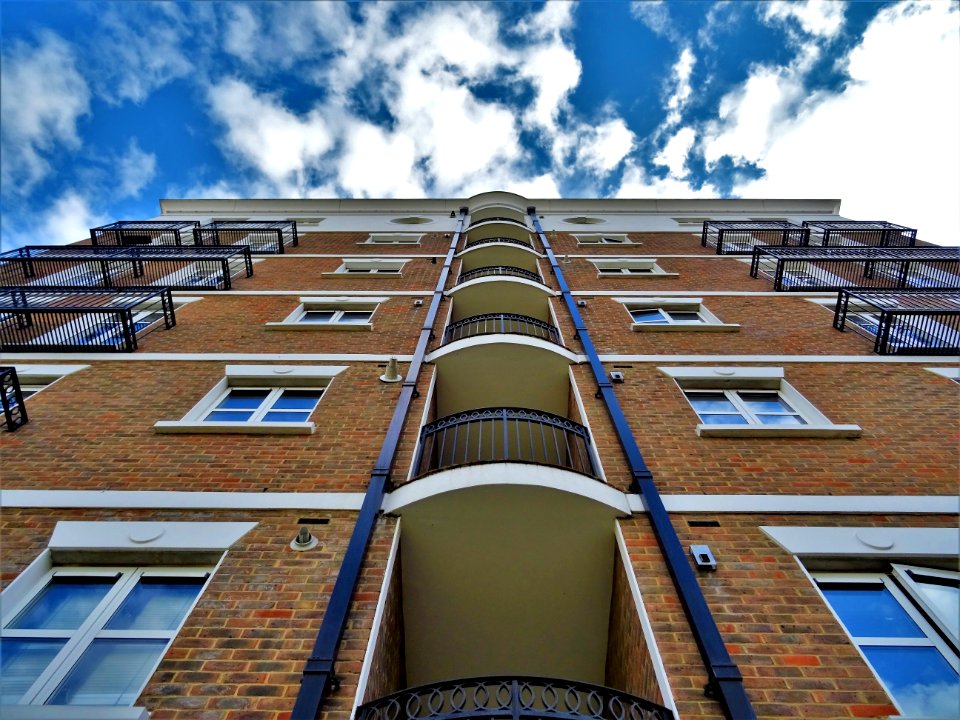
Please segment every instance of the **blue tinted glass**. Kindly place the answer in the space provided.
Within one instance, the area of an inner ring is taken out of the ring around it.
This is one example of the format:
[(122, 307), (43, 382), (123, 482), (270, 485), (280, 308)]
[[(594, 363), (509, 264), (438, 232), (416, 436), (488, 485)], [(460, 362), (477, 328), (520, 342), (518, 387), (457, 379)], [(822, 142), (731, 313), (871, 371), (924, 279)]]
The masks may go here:
[(266, 422), (305, 422), (309, 419), (310, 412), (296, 412), (292, 411), (278, 412), (271, 411), (266, 414), (263, 419)]
[(750, 410), (757, 413), (766, 412), (794, 412), (792, 408), (776, 394), (768, 393), (759, 393), (742, 392), (737, 393)]
[(167, 640), (98, 639), (93, 641), (47, 703), (51, 705), (69, 704), (76, 705), (132, 705), (138, 696), (166, 645)]
[(142, 578), (107, 623), (104, 629), (113, 630), (174, 630), (179, 627), (187, 611), (197, 596), (205, 580), (205, 577), (171, 579), (167, 582), (161, 582), (153, 578)]
[(116, 578), (54, 578), (36, 597), (7, 627), (13, 629), (78, 629), (115, 584)]
[(688, 395), (689, 400), (695, 409), (700, 413), (707, 412), (721, 412), (738, 413), (736, 407), (721, 393), (698, 393)]
[(826, 586), (821, 589), (828, 601), (851, 635), (855, 637), (925, 637), (921, 630), (887, 589), (879, 585), (867, 585), (862, 588), (836, 587)]
[(672, 311), (668, 313), (673, 320), (677, 322), (690, 322), (697, 323), (702, 322), (702, 319), (697, 312), (692, 312)]
[(215, 422), (240, 422), (248, 420), (253, 415), (252, 411), (238, 411), (234, 412), (226, 411), (213, 411), (204, 418), (204, 421)]
[(0, 704), (13, 704), (17, 702), (46, 668), (63, 646), (67, 640), (53, 639), (33, 639), (5, 638), (0, 640)]
[(300, 322), (330, 322), (334, 315), (334, 311), (308, 311), (300, 318)]
[(348, 324), (355, 323), (365, 323), (371, 318), (371, 313), (364, 311), (345, 311), (341, 317), (340, 322)]
[(713, 414), (701, 414), (700, 417), (704, 424), (720, 424), (743, 425), (749, 424), (747, 420), (742, 416), (738, 414), (723, 414), (719, 415)]
[(802, 425), (806, 424), (805, 421), (798, 416), (792, 415), (758, 415), (758, 418), (763, 425)]
[(635, 322), (640, 323), (665, 324), (668, 322), (661, 314), (659, 311), (653, 310), (636, 310), (631, 312), (631, 314)]
[(234, 389), (217, 405), (217, 409), (257, 409), (270, 392), (267, 390), (242, 390)]
[(313, 410), (319, 400), (321, 393), (314, 391), (299, 391), (287, 390), (273, 403), (272, 410)]
[(936, 649), (931, 647), (861, 646), (865, 656), (901, 706), (906, 716), (956, 718), (960, 717), (960, 678)]

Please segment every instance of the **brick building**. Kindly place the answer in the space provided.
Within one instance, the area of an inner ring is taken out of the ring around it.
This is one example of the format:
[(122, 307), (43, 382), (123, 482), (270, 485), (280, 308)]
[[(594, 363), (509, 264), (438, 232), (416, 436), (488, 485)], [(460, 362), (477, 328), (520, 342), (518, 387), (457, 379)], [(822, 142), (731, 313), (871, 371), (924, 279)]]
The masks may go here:
[(165, 200), (153, 222), (115, 222), (69, 248), (26, 247), (0, 256), (0, 339), (7, 430), (2, 436), (2, 717), (11, 719), (440, 720), (474, 717), (598, 718), (958, 717), (958, 346), (960, 342), (960, 254), (917, 241), (915, 230), (886, 222), (842, 223), (836, 200), (538, 200), (495, 192), (458, 200)]

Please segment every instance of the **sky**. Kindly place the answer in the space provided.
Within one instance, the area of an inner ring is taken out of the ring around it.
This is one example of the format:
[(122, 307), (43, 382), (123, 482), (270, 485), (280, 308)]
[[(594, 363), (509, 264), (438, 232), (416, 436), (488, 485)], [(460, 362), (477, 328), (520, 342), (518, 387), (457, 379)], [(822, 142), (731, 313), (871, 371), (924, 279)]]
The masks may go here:
[(954, 0), (907, 0), (903, 2), (725, 1), (506, 3), (281, 3), (15, 2), (0, 1), (0, 232), (3, 247), (74, 242), (105, 222), (155, 217), (161, 198), (247, 197), (364, 198), (464, 197), (489, 190), (508, 190), (533, 198), (570, 197), (675, 198), (701, 197), (840, 198), (846, 218), (884, 220), (919, 229), (919, 238), (942, 245), (960, 245), (960, 4)]

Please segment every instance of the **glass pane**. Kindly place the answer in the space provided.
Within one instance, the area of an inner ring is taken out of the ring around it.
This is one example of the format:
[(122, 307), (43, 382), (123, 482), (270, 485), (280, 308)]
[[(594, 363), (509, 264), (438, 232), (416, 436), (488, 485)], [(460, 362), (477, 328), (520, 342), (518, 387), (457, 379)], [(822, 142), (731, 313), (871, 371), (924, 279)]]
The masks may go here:
[(285, 390), (273, 404), (270, 410), (308, 410), (312, 411), (318, 402), (322, 393), (318, 391)]
[(49, 639), (33, 639), (5, 638), (0, 640), (0, 704), (15, 704), (45, 669), (65, 644), (67, 640)]
[(188, 609), (199, 593), (206, 578), (202, 577), (178, 578), (141, 578), (134, 589), (130, 592), (104, 627), (108, 630), (176, 630), (181, 623)]
[(638, 274), (651, 273), (653, 268), (627, 268), (628, 273)]
[(659, 310), (635, 310), (630, 312), (636, 323), (665, 324), (668, 322)]
[(331, 321), (336, 311), (306, 311), (299, 321), (302, 322), (318, 322), (325, 323)]
[(723, 393), (698, 393), (686, 395), (698, 413), (707, 412), (718, 412), (735, 413), (739, 414), (734, 404), (728, 400)]
[(756, 413), (772, 413), (776, 412), (793, 413), (794, 409), (787, 403), (777, 393), (767, 393), (745, 392), (742, 391), (737, 394), (750, 410)]
[[(910, 577), (914, 580), (917, 590), (923, 599), (936, 614), (941, 623), (956, 637), (960, 636), (960, 588), (955, 584), (941, 584), (918, 573), (909, 572)], [(950, 583), (949, 579), (941, 582)]]
[(253, 415), (253, 411), (213, 411), (204, 418), (204, 421), (213, 422), (240, 422), (247, 421)]
[(700, 417), (704, 424), (723, 424), (744, 425), (749, 424), (748, 420), (741, 415), (737, 414), (702, 414), (701, 412)]
[(138, 696), (167, 644), (165, 640), (117, 639), (98, 639), (93, 641), (47, 703), (51, 705), (71, 704), (76, 705), (132, 705)]
[(925, 636), (920, 629), (886, 587), (879, 584), (853, 588), (849, 586), (839, 587), (827, 585), (822, 588), (823, 593), (851, 635), (855, 637), (898, 637), (921, 638)]
[(677, 322), (690, 323), (699, 323), (704, 322), (697, 312), (690, 312), (670, 311), (669, 314), (672, 319)]
[(862, 650), (870, 663), (902, 707), (905, 714), (913, 716), (955, 718), (960, 717), (960, 678), (936, 649), (931, 647), (907, 647), (863, 646)]
[(763, 415), (761, 414), (757, 416), (760, 422), (765, 425), (790, 425), (794, 426), (799, 425), (805, 425), (806, 423), (800, 416), (794, 415)]
[(6, 626), (12, 629), (37, 629), (66, 630), (79, 628), (115, 584), (117, 578), (75, 578), (55, 576), (51, 581), (17, 617)]
[(349, 324), (356, 324), (368, 322), (372, 314), (370, 311), (344, 311), (339, 322)]
[(281, 411), (279, 412), (272, 411), (267, 413), (263, 418), (263, 422), (305, 422), (309, 419), (310, 412)]
[(218, 409), (257, 409), (270, 392), (267, 390), (261, 390), (231, 389), (228, 395), (217, 406)]

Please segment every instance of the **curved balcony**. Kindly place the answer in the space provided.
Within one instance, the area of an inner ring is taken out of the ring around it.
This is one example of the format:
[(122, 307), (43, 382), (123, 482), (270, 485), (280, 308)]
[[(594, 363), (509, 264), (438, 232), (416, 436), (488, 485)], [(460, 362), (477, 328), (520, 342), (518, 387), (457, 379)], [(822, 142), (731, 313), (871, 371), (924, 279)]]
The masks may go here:
[(495, 276), (508, 277), (515, 277), (535, 282), (541, 284), (545, 284), (539, 274), (535, 272), (512, 266), (496, 265), (498, 266), (486, 266), (477, 268), (461, 273), (456, 283), (459, 285), (478, 278)]
[(467, 227), (471, 228), (482, 223), (491, 222), (504, 222), (520, 226), (526, 229), (529, 229), (526, 223), (517, 219), (505, 216), (489, 216), (470, 221), (470, 225)]
[(521, 718), (539, 718), (553, 720), (671, 720), (675, 717), (668, 708), (618, 690), (582, 682), (523, 676), (515, 677), (501, 676), (446, 681), (407, 689), (362, 705), (357, 710), (357, 720), (455, 720), (471, 718), (499, 718), (517, 720)]
[(522, 246), (527, 249), (533, 249), (530, 243), (523, 240), (508, 237), (498, 236), (466, 241), (464, 246), (464, 250), (485, 244), (504, 243)]
[(558, 345), (562, 345), (558, 329), (554, 326), (548, 323), (526, 315), (507, 313), (492, 313), (473, 316), (450, 324), (446, 329), (443, 340), (444, 345), (459, 340), (471, 337), (494, 334), (515, 334), (545, 340)]
[(598, 479), (591, 453), (589, 433), (585, 427), (560, 415), (524, 408), (494, 407), (471, 410), (450, 415), (423, 426), (420, 437), (420, 449), (415, 463), (413, 477), (419, 477), (429, 473), (472, 464), (503, 462), (536, 464), (561, 468)]

